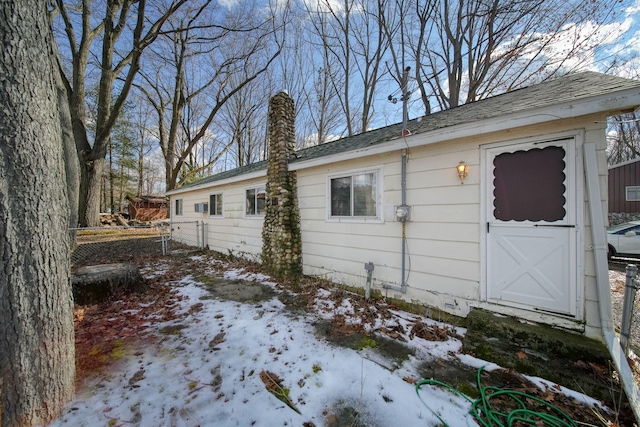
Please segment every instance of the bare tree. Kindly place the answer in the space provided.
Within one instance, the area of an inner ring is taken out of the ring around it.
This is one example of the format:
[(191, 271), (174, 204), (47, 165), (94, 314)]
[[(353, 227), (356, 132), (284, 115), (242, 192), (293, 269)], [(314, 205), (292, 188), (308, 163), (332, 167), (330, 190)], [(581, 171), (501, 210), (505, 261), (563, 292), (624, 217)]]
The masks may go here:
[[(607, 156), (609, 165), (613, 165), (640, 158), (640, 115), (636, 110), (622, 115), (614, 116), (608, 118), (607, 140)], [(609, 72), (629, 78), (638, 79), (640, 76), (640, 67), (635, 57), (629, 58), (626, 53), (624, 48), (611, 58)]]
[(216, 127), (220, 130), (220, 138), (229, 142), (229, 150), (234, 158), (236, 167), (245, 166), (265, 158), (266, 114), (270, 95), (272, 91), (266, 81), (260, 81), (256, 80), (245, 86), (233, 97), (229, 99), (220, 112)]
[[(428, 0), (420, 4), (416, 4), (413, 10), (411, 0), (397, 0), (385, 2), (379, 5), (379, 23), (389, 44), (389, 58), (386, 63), (389, 74), (398, 87), (387, 97), (395, 103), (396, 101), (408, 102), (410, 95), (407, 85), (407, 73), (412, 70), (416, 70), (415, 79), (421, 95), (421, 100), (424, 106), (425, 114), (431, 114), (430, 101), (425, 88), (425, 83), (420, 68), (412, 67), (416, 61), (416, 52), (422, 52), (424, 48), (426, 27), (432, 16), (437, 0)], [(410, 38), (408, 34), (416, 34), (416, 38)], [(410, 45), (413, 40), (416, 45)]]
[(383, 61), (390, 43), (378, 18), (383, 16), (386, 9), (386, 0), (378, 0), (372, 4), (362, 1), (357, 7), (362, 10), (359, 25), (355, 26), (353, 33), (354, 41), (353, 45), (357, 72), (362, 89), (360, 129), (363, 132), (368, 130), (373, 113), (375, 94), (383, 72)]
[(390, 42), (379, 22), (386, 11), (386, 0), (371, 1), (367, 0), (345, 0), (338, 2), (327, 0), (320, 1), (306, 4), (310, 27), (308, 31), (316, 40), (311, 43), (317, 45), (322, 57), (323, 64), (318, 68), (316, 76), (317, 80), (316, 92), (325, 93), (328, 88), (336, 95), (341, 107), (347, 136), (368, 130), (373, 116), (377, 86), (385, 70), (382, 66)]
[(136, 138), (135, 145), (137, 180), (136, 195), (140, 196), (145, 194), (145, 181), (146, 175), (150, 172), (148, 164), (148, 157), (154, 148), (155, 144), (152, 137), (152, 133), (150, 129), (149, 130), (152, 112), (148, 105), (140, 96), (134, 98), (135, 112), (135, 118)]
[[(100, 203), (101, 180), (111, 132), (125, 102), (139, 68), (142, 53), (156, 38), (166, 20), (187, 1), (175, 0), (165, 5), (160, 4), (152, 11), (147, 9), (146, 0), (108, 0), (103, 3), (82, 0), (78, 7), (68, 4), (63, 0), (56, 0), (57, 7), (55, 11), (59, 17), (53, 20), (55, 29), (58, 25), (64, 30), (64, 37), (58, 37), (60, 49), (70, 55), (70, 64), (62, 64), (71, 112), (74, 137), (80, 163), (81, 174), (79, 204), (79, 221), (82, 226), (97, 226)], [(87, 79), (91, 73), (99, 73), (97, 109), (94, 134), (90, 135), (87, 127), (86, 94)], [(97, 18), (93, 13), (92, 5), (104, 7), (104, 14)], [(116, 79), (121, 79), (120, 85), (115, 85)], [(100, 49), (94, 46), (100, 43)]]
[[(153, 57), (148, 61), (149, 66), (143, 75), (144, 81), (139, 87), (155, 110), (158, 122), (158, 137), (165, 160), (167, 190), (175, 188), (180, 177), (184, 179), (209, 167), (218, 160), (234, 141), (226, 141), (208, 161), (194, 168), (185, 168), (193, 158), (193, 150), (212, 133), (211, 126), (224, 105), (245, 87), (265, 73), (282, 49), (282, 35), (287, 10), (258, 8), (253, 2), (243, 1), (222, 13), (219, 6), (198, 10), (186, 9), (184, 14), (171, 20), (170, 29), (163, 33), (162, 44), (153, 49)], [(202, 19), (208, 23), (205, 28), (198, 24)]]
[(136, 167), (139, 160), (137, 156), (139, 152), (135, 118), (132, 104), (128, 102), (112, 131), (107, 154), (108, 167), (104, 174), (105, 185), (104, 186), (108, 191), (108, 201), (105, 193), (105, 202), (102, 207), (105, 210), (109, 209), (111, 213), (122, 211), (124, 201), (127, 195), (135, 192), (135, 177)]
[[(324, 143), (329, 140), (343, 135), (344, 115), (339, 99), (343, 84), (338, 77), (339, 71), (338, 58), (330, 54), (328, 47), (315, 33), (325, 34), (326, 30), (321, 27), (328, 25), (324, 15), (315, 16), (307, 9), (297, 14), (288, 27), (285, 49), (279, 59), (278, 68), (271, 81), (282, 81), (285, 90), (294, 100), (296, 118), (297, 148), (303, 148)], [(284, 88), (272, 86), (271, 95)], [(312, 32), (307, 26), (312, 24), (316, 27)], [(313, 21), (309, 21), (309, 16), (313, 16)]]
[[(582, 66), (581, 58), (603, 40), (604, 24), (610, 22), (618, 5), (614, 2), (547, 0), (524, 1), (520, 0), (430, 0), (416, 3), (414, 13), (403, 13), (402, 20), (405, 30), (394, 32), (396, 45), (400, 43), (410, 47), (411, 60), (416, 64), (415, 80), (427, 114), (432, 109), (428, 97), (432, 97), (440, 110), (453, 107), (544, 80), (555, 75), (569, 72)], [(398, 5), (404, 5), (403, 0), (396, 0)], [(562, 45), (562, 51), (557, 50), (557, 45)]]
[(636, 112), (629, 113), (613, 117), (609, 120), (608, 157), (609, 166), (624, 162), (640, 158), (640, 118)]
[[(309, 84), (302, 87), (302, 92), (300, 96), (300, 105), (305, 107), (307, 114), (301, 124), (298, 128), (305, 129), (304, 126), (307, 126), (305, 137), (301, 138), (297, 144), (298, 148), (303, 148), (324, 143), (336, 138), (340, 136), (339, 127), (342, 123), (342, 112), (337, 94), (332, 89), (332, 81), (334, 77), (330, 75), (331, 71), (334, 67), (326, 67), (320, 66), (316, 72), (311, 74), (314, 78), (309, 80)], [(295, 108), (300, 108), (297, 103)], [(325, 60), (329, 58), (324, 57)]]
[(56, 88), (55, 62), (45, 2), (2, 1), (0, 5), (0, 38), (3, 48), (0, 66), (0, 137), (0, 257), (2, 261), (0, 268), (0, 406), (2, 426), (29, 426), (47, 424), (60, 415), (64, 406), (73, 396), (75, 367), (74, 359), (73, 305), (69, 272), (68, 210), (61, 124)]

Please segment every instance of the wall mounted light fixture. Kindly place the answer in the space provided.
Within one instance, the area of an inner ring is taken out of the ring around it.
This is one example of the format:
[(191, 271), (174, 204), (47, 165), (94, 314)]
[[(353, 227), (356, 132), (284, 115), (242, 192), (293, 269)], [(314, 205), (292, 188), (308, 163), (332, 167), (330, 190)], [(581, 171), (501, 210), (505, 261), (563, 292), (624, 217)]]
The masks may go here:
[(459, 178), (460, 178), (461, 184), (464, 184), (464, 180), (468, 175), (468, 167), (465, 163), (464, 161), (460, 161), (458, 166), (456, 167)]

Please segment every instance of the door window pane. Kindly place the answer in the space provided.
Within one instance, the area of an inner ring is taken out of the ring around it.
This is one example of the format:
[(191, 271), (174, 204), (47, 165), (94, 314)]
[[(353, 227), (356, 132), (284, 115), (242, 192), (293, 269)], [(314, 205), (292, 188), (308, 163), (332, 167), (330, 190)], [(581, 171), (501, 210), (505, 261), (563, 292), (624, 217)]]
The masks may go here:
[(545, 221), (550, 222), (563, 220), (566, 214), (565, 206), (566, 202), (565, 193), (565, 151), (562, 147), (550, 146), (542, 149), (534, 149), (501, 154), (495, 157), (494, 162), (493, 178), (494, 190), (493, 194), (494, 218), (505, 221)]

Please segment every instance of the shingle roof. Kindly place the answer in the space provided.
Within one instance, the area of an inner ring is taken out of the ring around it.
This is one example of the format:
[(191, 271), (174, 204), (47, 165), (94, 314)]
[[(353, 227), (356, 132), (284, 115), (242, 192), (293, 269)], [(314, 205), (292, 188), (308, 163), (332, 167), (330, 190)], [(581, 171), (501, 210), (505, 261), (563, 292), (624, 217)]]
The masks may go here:
[[(640, 81), (633, 80), (595, 72), (584, 72), (576, 74), (571, 74), (546, 82), (515, 90), (489, 98), (466, 104), (409, 121), (407, 127), (413, 135), (462, 124), (501, 117), (509, 114), (563, 104), (624, 90), (640, 87)], [(402, 123), (365, 132), (360, 134), (304, 149), (296, 152), (295, 157), (290, 158), (289, 163), (305, 161), (381, 144), (399, 137), (402, 131)], [(267, 167), (266, 160), (257, 163), (214, 175), (184, 186), (182, 188), (194, 186), (255, 172)]]
[(218, 181), (238, 176), (247, 174), (258, 171), (267, 169), (267, 160), (263, 160), (249, 165), (233, 169), (228, 171), (217, 173), (212, 175), (182, 186), (179, 188), (187, 188), (195, 186), (199, 186), (206, 183)]

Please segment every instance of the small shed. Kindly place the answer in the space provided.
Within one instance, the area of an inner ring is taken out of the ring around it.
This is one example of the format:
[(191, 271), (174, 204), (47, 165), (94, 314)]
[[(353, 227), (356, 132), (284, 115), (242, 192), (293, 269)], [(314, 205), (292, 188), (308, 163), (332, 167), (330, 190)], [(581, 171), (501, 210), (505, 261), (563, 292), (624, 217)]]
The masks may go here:
[(136, 197), (132, 196), (127, 196), (128, 204), (128, 210), (130, 219), (134, 219), (140, 221), (150, 221), (164, 219), (168, 219), (168, 200), (166, 197), (150, 196), (140, 196)]
[(629, 161), (610, 166), (608, 170), (608, 187), (609, 201), (608, 203), (609, 213), (618, 214), (635, 214), (640, 213), (640, 159), (635, 159)]

